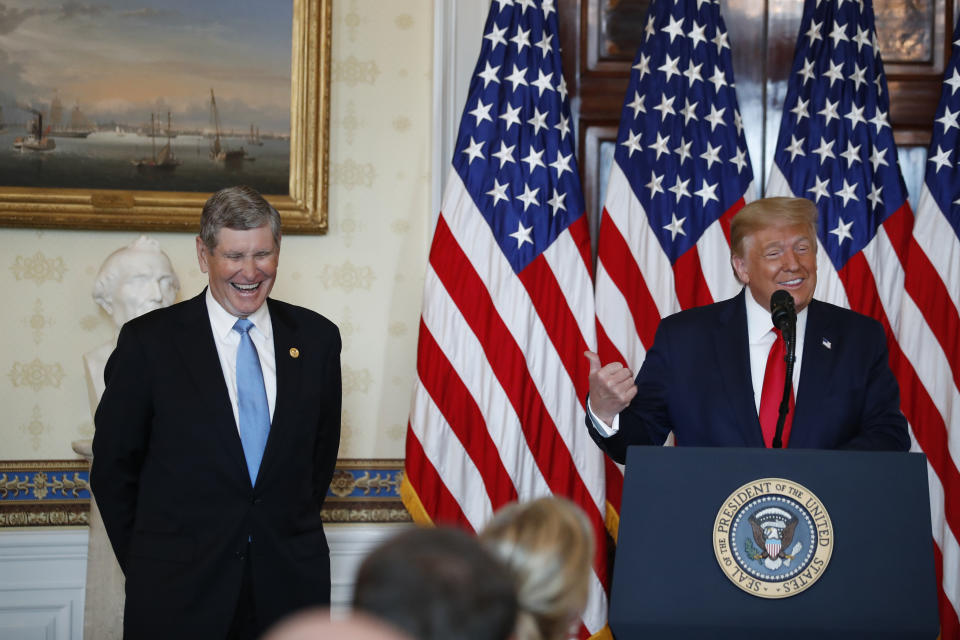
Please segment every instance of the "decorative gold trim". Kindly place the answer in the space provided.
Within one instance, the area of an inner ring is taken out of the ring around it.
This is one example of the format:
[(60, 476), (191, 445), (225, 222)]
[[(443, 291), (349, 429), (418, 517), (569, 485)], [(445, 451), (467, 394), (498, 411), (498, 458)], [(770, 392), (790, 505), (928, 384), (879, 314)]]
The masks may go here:
[[(282, 214), (284, 233), (327, 233), (328, 227), (329, 104), (330, 98), (331, 14), (332, 0), (294, 0), (292, 34), (290, 178), (288, 195), (271, 195), (267, 198)], [(13, 227), (163, 231), (197, 231), (200, 210), (209, 194), (183, 192), (27, 188), (19, 187), (0, 187), (0, 226)]]

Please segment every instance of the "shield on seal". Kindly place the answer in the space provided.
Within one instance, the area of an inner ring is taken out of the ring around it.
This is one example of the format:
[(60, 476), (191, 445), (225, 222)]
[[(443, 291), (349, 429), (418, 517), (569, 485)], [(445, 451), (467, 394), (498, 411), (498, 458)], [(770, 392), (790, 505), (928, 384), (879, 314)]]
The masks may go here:
[(768, 538), (765, 542), (765, 547), (768, 555), (772, 558), (778, 558), (781, 548), (781, 539)]

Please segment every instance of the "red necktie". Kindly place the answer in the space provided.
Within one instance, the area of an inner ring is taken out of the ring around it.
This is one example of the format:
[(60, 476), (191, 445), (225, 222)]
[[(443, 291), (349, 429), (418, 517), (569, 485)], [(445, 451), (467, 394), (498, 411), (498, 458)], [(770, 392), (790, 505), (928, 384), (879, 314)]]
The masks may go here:
[[(773, 328), (776, 336), (768, 356), (763, 383), (759, 412), (759, 419), (765, 444), (768, 449), (772, 446), (779, 414), (779, 407), (783, 394), (786, 372), (786, 365), (785, 361), (786, 349), (785, 342), (782, 338), (779, 329)], [(782, 444), (785, 449), (789, 439), (794, 411), (794, 396), (791, 384), (791, 390), (789, 402), (789, 412), (786, 418), (782, 434)]]

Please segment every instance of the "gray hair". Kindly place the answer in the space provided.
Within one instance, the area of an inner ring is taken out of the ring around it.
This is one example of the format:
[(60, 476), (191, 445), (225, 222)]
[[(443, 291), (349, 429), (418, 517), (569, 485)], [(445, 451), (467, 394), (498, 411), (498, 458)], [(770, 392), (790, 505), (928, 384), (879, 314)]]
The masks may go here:
[(174, 290), (179, 291), (180, 285), (179, 280), (173, 269), (169, 259), (163, 251), (158, 241), (142, 234), (134, 241), (110, 254), (102, 264), (95, 280), (92, 294), (95, 302), (109, 312), (110, 305), (112, 305), (112, 295), (115, 283), (121, 273), (121, 265), (125, 258), (132, 252), (150, 252), (158, 254), (163, 257), (170, 268), (170, 272), (173, 278)]
[(279, 213), (253, 188), (243, 185), (239, 185), (222, 189), (211, 196), (204, 204), (201, 217), (200, 237), (207, 248), (213, 250), (216, 246), (219, 231), (224, 227), (237, 230), (255, 229), (269, 224), (275, 244), (279, 249), (281, 238), (281, 221)]

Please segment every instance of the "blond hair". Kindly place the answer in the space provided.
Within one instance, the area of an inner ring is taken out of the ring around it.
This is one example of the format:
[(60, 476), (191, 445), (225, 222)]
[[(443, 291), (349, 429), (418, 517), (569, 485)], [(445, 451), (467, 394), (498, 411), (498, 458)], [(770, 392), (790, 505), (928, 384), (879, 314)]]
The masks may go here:
[(556, 497), (547, 497), (524, 503), (513, 503), (501, 508), (480, 535), (481, 541), (506, 563), (516, 580), (519, 606), (516, 634), (516, 640), (560, 640), (568, 637), (570, 627), (586, 606), (594, 549), (594, 536), (590, 523), (581, 509), (569, 500)]
[(753, 201), (742, 208), (733, 218), (730, 229), (730, 238), (731, 254), (743, 257), (745, 238), (762, 229), (780, 226), (809, 225), (812, 238), (816, 238), (817, 209), (813, 202), (804, 198), (778, 197), (770, 197)]

